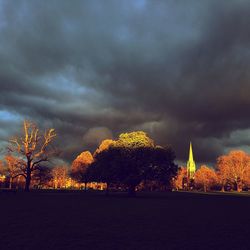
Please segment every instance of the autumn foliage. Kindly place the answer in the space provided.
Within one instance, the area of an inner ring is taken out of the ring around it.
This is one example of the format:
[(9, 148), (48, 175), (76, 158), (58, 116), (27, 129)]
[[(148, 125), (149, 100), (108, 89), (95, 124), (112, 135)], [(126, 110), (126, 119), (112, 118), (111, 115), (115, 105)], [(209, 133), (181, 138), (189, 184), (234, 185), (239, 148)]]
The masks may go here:
[(105, 141), (104, 139), (96, 150), (94, 154), (94, 156), (99, 153), (105, 150), (108, 150), (110, 146), (114, 145), (115, 143), (115, 141), (110, 139), (105, 139)]
[[(250, 155), (243, 151), (239, 150), (234, 150), (225, 155), (218, 157), (217, 162), (216, 168), (208, 167), (203, 165), (196, 171), (194, 179), (195, 188), (199, 190), (204, 190), (205, 192), (209, 190), (219, 190), (220, 187), (222, 191), (229, 190), (235, 190), (241, 192), (243, 189), (248, 190), (250, 186)], [(186, 168), (182, 166), (179, 170), (174, 182), (174, 187), (176, 190), (183, 189), (187, 189), (185, 185), (185, 180), (187, 179)]]
[(179, 168), (176, 176), (173, 181), (173, 187), (177, 190), (179, 190), (186, 189), (187, 185), (187, 168), (182, 166), (182, 167)]
[(77, 157), (73, 162), (71, 168), (71, 175), (74, 180), (85, 183), (85, 190), (89, 178), (88, 177), (87, 169), (93, 161), (94, 160), (92, 155), (89, 151), (85, 151), (78, 155)]
[(202, 187), (204, 192), (205, 192), (211, 188), (212, 186), (217, 184), (218, 178), (216, 173), (214, 169), (212, 168), (207, 167), (206, 165), (203, 165), (196, 171), (195, 176), (195, 183), (197, 188)]
[(66, 188), (67, 184), (68, 176), (68, 172), (69, 170), (67, 166), (57, 166), (53, 168), (52, 172), (53, 184), (55, 189), (60, 188)]
[(242, 191), (243, 187), (248, 185), (250, 182), (250, 155), (243, 151), (237, 150), (239, 151), (232, 151), (227, 155), (220, 156), (217, 161), (218, 176), (223, 189), (226, 184), (231, 184), (238, 191)]

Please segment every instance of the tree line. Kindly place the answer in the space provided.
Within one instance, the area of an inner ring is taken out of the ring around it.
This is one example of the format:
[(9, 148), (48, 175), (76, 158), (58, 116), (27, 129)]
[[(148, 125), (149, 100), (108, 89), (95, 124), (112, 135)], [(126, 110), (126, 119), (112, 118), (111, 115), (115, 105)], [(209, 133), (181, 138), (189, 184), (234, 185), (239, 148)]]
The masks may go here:
[(242, 191), (243, 189), (247, 190), (250, 185), (250, 155), (242, 151), (233, 151), (228, 154), (219, 157), (215, 168), (213, 168), (203, 165), (195, 173), (194, 179), (188, 181), (187, 167), (178, 167), (175, 163), (175, 153), (170, 146), (163, 147), (155, 144), (154, 142), (145, 132), (141, 131), (120, 134), (116, 140), (107, 139), (101, 142), (99, 146), (92, 155), (90, 151), (84, 151), (77, 156), (70, 166), (56, 166), (52, 167), (47, 164), (53, 157), (58, 156), (59, 151), (52, 145), (56, 137), (56, 131), (52, 128), (41, 132), (37, 125), (29, 121), (24, 121), (21, 136), (17, 136), (10, 139), (6, 154), (0, 163), (0, 183), (4, 187), (8, 186), (9, 188), (22, 187), (25, 191), (29, 191), (30, 187), (35, 188), (84, 188), (105, 189), (107, 193), (111, 190), (120, 190), (127, 191), (131, 196), (135, 194), (136, 190), (167, 190), (171, 189), (180, 190), (188, 190), (193, 189), (206, 191), (211, 190), (233, 190)]
[(42, 133), (34, 123), (28, 121), (24, 121), (22, 135), (17, 137), (11, 138), (7, 153), (4, 160), (2, 160), (2, 170), (8, 178), (9, 186), (11, 188), (14, 181), (23, 182), (25, 191), (29, 191), (31, 184), (35, 185), (46, 186), (45, 183), (53, 183), (53, 188), (62, 187), (62, 182), (70, 182), (63, 186), (77, 186), (77, 184), (84, 183), (86, 188), (88, 182), (105, 183), (105, 188), (107, 192), (111, 189), (127, 190), (130, 195), (134, 195), (136, 190), (141, 183), (151, 183), (163, 189), (169, 188), (172, 179), (176, 175), (178, 167), (174, 162), (175, 158), (175, 154), (170, 146), (163, 147), (156, 145), (152, 139), (148, 137), (146, 133), (142, 131), (127, 133), (122, 133), (117, 140), (104, 140), (95, 151), (93, 155), (88, 151), (82, 152), (72, 163), (70, 170), (62, 166), (51, 168), (45, 165), (58, 152), (51, 146), (56, 136), (56, 131), (52, 128)]
[(228, 190), (235, 190), (239, 192), (243, 190), (247, 191), (250, 187), (250, 155), (242, 150), (233, 150), (226, 155), (218, 156), (217, 162), (215, 168), (209, 167), (203, 164), (196, 172), (193, 180), (191, 180), (191, 185), (189, 185), (187, 176), (187, 169), (184, 167), (180, 167), (177, 175), (174, 182), (174, 186), (177, 190), (181, 189), (183, 190), (194, 189), (206, 191), (211, 190), (219, 190), (223, 191)]

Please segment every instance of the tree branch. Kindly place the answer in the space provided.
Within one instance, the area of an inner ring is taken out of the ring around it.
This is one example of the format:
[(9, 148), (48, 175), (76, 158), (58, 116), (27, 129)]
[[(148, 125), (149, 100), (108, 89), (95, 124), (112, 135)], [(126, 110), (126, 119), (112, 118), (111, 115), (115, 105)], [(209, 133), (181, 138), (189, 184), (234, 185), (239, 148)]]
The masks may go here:
[(31, 171), (32, 170), (34, 170), (35, 166), (36, 166), (41, 162), (49, 161), (48, 160), (48, 158), (45, 158), (38, 160), (32, 163)]

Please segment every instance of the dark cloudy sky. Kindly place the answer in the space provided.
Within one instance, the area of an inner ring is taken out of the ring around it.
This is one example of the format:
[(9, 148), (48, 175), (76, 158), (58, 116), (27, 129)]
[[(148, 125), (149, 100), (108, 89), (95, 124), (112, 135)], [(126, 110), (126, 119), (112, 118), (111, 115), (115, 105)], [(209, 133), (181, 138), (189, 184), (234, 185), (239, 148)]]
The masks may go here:
[(217, 156), (235, 148), (250, 150), (250, 1), (237, 0), (177, 1), (110, 0), (104, 1), (89, 0), (79, 1), (48, 0), (18, 1), (0, 0), (0, 140), (3, 148), (10, 136), (19, 132), (23, 118), (35, 121), (42, 128), (54, 126), (58, 133), (57, 143), (63, 150), (62, 159), (69, 162), (82, 151), (88, 148), (93, 150), (101, 139), (115, 137), (122, 132), (137, 130), (145, 130), (159, 145), (171, 144), (175, 150), (179, 161), (187, 161), (189, 140), (193, 142), (196, 161), (214, 163)]

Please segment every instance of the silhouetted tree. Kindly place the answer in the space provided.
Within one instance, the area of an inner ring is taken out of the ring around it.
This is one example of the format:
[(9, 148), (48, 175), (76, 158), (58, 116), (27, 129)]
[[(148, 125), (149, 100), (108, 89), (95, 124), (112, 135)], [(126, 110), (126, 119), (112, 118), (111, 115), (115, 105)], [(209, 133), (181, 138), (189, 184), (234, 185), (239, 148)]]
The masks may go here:
[(168, 183), (172, 176), (176, 175), (177, 167), (173, 162), (175, 157), (173, 151), (169, 148), (165, 149), (161, 147), (155, 147), (153, 140), (148, 137), (143, 131), (121, 134), (118, 140), (113, 142), (111, 146), (95, 155), (93, 163), (90, 168), (91, 176), (95, 178), (98, 181), (106, 182), (108, 187), (112, 183), (122, 184), (128, 187), (128, 192), (131, 196), (135, 195), (136, 186), (141, 182), (147, 180), (156, 180), (165, 185)]
[(162, 147), (158, 146), (154, 148), (153, 149), (153, 156), (152, 163), (151, 167), (153, 168), (151, 179), (153, 176), (153, 179), (158, 181), (160, 184), (166, 188), (169, 187), (173, 179), (176, 175), (178, 170), (178, 166), (174, 163), (175, 157), (176, 157), (174, 152), (170, 146), (166, 147)]
[(52, 170), (50, 167), (44, 166), (38, 166), (34, 172), (32, 178), (34, 182), (35, 182), (38, 187), (44, 187), (48, 186), (49, 182), (53, 179)]
[(154, 147), (154, 143), (152, 139), (148, 137), (146, 133), (142, 131), (135, 131), (137, 132), (125, 133), (120, 134), (118, 139), (113, 146), (119, 152), (117, 160), (119, 162), (116, 164), (118, 167), (118, 178), (121, 183), (125, 184), (128, 188), (128, 192), (130, 196), (134, 196), (136, 187), (139, 183), (147, 178), (150, 172), (149, 168), (153, 161), (152, 156), (152, 150)]
[(110, 147), (95, 154), (93, 163), (91, 164), (87, 170), (87, 173), (91, 180), (99, 182), (105, 182), (107, 185), (106, 193), (108, 194), (109, 192), (110, 185), (115, 183), (119, 183), (119, 167), (118, 169), (120, 159), (119, 157), (120, 153), (118, 148), (116, 148)]

